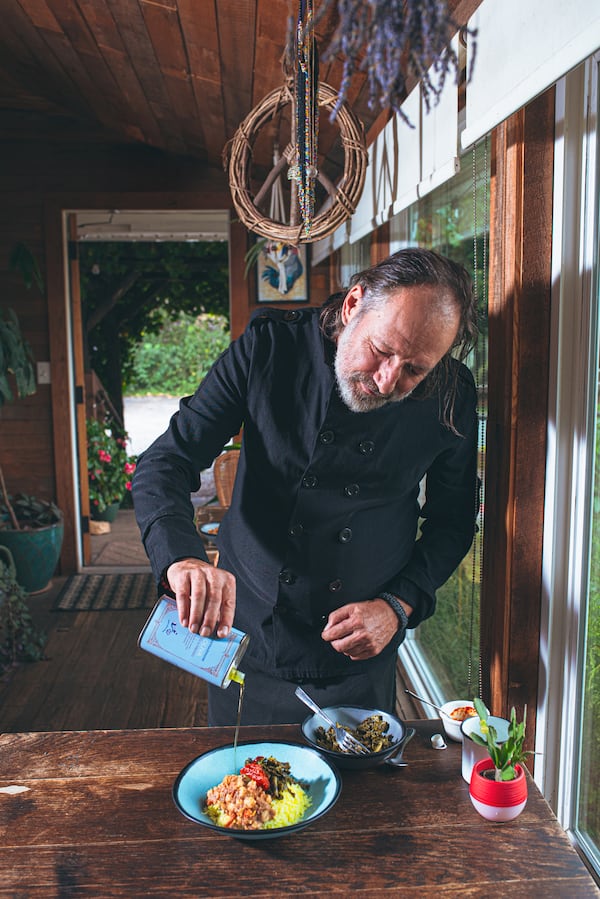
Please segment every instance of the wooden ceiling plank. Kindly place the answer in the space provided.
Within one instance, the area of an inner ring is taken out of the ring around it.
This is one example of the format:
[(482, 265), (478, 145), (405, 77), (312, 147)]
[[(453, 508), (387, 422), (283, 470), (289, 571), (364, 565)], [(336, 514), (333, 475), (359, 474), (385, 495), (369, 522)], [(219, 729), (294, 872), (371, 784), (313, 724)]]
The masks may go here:
[(35, 27), (37, 29), (49, 31), (62, 32), (62, 28), (53, 13), (46, 0), (19, 0), (19, 5)]
[(143, 1), (142, 6), (143, 16), (154, 51), (163, 76), (170, 103), (176, 118), (181, 124), (181, 133), (190, 151), (200, 151), (205, 144), (202, 117), (198, 111), (190, 73), (188, 59), (182, 33), (182, 28), (177, 9)]
[(98, 51), (104, 59), (122, 93), (129, 121), (138, 120), (143, 142), (159, 147), (163, 146), (162, 132), (150, 106), (132, 64), (112, 14), (105, 2), (101, 2), (89, 3), (82, 7), (82, 13), (98, 47)]
[(141, 6), (143, 17), (154, 52), (162, 73), (182, 77), (188, 73), (188, 63), (182, 36), (180, 23), (178, 14), (176, 10), (142, 2)]
[(86, 120), (92, 120), (93, 114), (86, 103), (78, 86), (62, 64), (62, 60), (53, 52), (45, 38), (52, 30), (42, 31), (37, 29), (31, 20), (18, 4), (11, 4), (3, 14), (3, 22), (0, 31), (0, 53), (4, 65), (8, 66), (16, 74), (24, 89), (42, 97), (46, 97), (59, 102), (64, 109), (74, 111)]
[(173, 152), (185, 152), (185, 143), (182, 138), (180, 125), (177, 121), (171, 107), (168, 92), (161, 73), (152, 42), (148, 34), (144, 18), (137, 0), (105, 0), (116, 23), (121, 38), (149, 106), (159, 125), (163, 138), (163, 146)]
[(220, 79), (221, 75), (215, 6), (213, 2), (203, 3), (201, 15), (196, 0), (180, 0), (178, 5), (181, 27), (193, 92), (196, 103), (196, 114), (203, 128), (204, 142), (209, 158), (220, 158), (225, 141), (221, 86)]
[(230, 139), (241, 122), (252, 109), (253, 83), (253, 75), (255, 63), (255, 29), (257, 0), (219, 0), (217, 8), (217, 24), (218, 28), (226, 139)]
[(267, 94), (284, 83), (284, 74), (282, 62), (287, 34), (287, 21), (289, 9), (287, 0), (259, 0), (258, 6), (253, 91), (253, 107), (257, 106)]

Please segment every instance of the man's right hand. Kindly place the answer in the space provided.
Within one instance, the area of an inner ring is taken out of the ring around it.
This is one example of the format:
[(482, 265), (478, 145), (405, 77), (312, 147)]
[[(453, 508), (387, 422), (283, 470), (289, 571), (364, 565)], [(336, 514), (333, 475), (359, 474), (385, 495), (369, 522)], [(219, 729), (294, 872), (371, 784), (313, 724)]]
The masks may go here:
[(236, 587), (234, 575), (197, 558), (189, 558), (175, 562), (167, 569), (166, 574), (169, 585), (176, 598), (180, 623), (192, 632), (207, 636), (216, 632), (218, 637), (227, 637), (233, 624), (236, 598)]

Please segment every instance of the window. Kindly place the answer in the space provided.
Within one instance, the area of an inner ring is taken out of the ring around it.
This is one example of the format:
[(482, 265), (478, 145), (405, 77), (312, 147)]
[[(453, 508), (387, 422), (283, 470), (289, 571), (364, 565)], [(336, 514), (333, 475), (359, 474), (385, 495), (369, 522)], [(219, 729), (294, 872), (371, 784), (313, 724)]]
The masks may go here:
[(340, 252), (340, 283), (342, 287), (347, 287), (351, 276), (368, 268), (370, 264), (370, 245), (371, 239), (369, 235), (353, 243), (348, 242), (342, 245)]
[(550, 395), (544, 554), (544, 609), (541, 650), (545, 664), (541, 676), (537, 731), (535, 778), (560, 820), (600, 875), (600, 376), (600, 317), (598, 208), (600, 187), (598, 141), (600, 136), (598, 91), (600, 54), (596, 55), (557, 84), (553, 235), (553, 350), (555, 361)]
[[(479, 475), (483, 482), (487, 404), (487, 258), (489, 191), (489, 164), (487, 145), (484, 141), (462, 157), (460, 173), (393, 218), (390, 227), (390, 252), (406, 246), (417, 245), (433, 249), (463, 264), (473, 276), (479, 302), (479, 340), (469, 364), (475, 378), (479, 394), (478, 411), (480, 420)], [(469, 553), (449, 580), (437, 593), (437, 608), (434, 615), (410, 633), (401, 650), (402, 660), (414, 685), (437, 702), (458, 696), (470, 697), (479, 693), (479, 605), (482, 535), (480, 530)]]

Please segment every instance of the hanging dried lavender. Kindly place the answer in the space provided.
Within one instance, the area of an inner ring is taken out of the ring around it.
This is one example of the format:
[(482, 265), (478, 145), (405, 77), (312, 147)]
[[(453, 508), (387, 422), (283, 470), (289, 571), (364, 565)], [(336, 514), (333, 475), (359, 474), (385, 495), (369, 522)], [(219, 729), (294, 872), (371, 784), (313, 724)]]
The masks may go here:
[[(427, 111), (437, 102), (448, 76), (453, 74), (457, 81), (459, 76), (458, 58), (450, 43), (452, 37), (460, 27), (449, 13), (447, 0), (337, 0), (338, 25), (330, 43), (321, 56), (327, 61), (337, 54), (344, 56), (344, 69), (337, 102), (332, 114), (333, 119), (347, 95), (352, 75), (358, 70), (367, 71), (368, 77), (370, 106), (391, 107), (407, 120), (400, 107), (406, 95), (405, 86), (407, 77), (411, 75), (419, 79)], [(321, 6), (314, 18), (315, 27), (336, 0), (321, 0)], [(464, 29), (474, 38), (475, 32)]]

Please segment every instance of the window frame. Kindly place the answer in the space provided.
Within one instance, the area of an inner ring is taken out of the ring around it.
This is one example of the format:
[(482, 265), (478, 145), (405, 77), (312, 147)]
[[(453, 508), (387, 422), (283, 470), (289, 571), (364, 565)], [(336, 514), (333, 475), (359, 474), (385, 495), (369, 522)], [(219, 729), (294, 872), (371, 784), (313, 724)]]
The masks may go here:
[(600, 51), (557, 83), (553, 226), (551, 353), (552, 364), (550, 381), (544, 543), (542, 562), (543, 588), (540, 642), (541, 653), (535, 779), (562, 824), (600, 874), (600, 846), (593, 849), (576, 828), (581, 753), (583, 686), (591, 541), (591, 505), (593, 497), (599, 324), (598, 295), (598, 197), (600, 193), (599, 108)]

